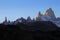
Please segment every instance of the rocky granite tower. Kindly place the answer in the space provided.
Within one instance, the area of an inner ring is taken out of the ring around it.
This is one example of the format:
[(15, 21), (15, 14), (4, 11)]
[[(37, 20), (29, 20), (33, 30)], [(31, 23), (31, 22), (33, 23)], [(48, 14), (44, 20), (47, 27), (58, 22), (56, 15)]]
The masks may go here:
[(39, 11), (36, 17), (36, 21), (40, 21), (41, 15), (40, 11)]
[(50, 8), (46, 10), (44, 14), (44, 16), (50, 16), (52, 20), (53, 19), (56, 19), (54, 12), (52, 9), (53, 8)]
[(7, 17), (5, 17), (5, 21), (4, 19), (3, 24), (5, 24), (6, 25), (8, 21), (7, 22)]
[(5, 17), (5, 22), (7, 22), (7, 17)]

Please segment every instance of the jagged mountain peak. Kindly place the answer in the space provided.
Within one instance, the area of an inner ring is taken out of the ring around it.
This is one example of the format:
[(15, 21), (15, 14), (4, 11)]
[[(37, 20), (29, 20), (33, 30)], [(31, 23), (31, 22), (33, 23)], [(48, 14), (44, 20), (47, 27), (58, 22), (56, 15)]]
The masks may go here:
[(46, 9), (52, 11), (52, 8), (51, 8)]
[(40, 11), (39, 11), (36, 17), (36, 18), (40, 18), (41, 14), (42, 15)]
[(40, 11), (39, 11), (36, 17), (37, 18), (35, 19), (39, 21), (42, 15)]
[(44, 12), (44, 16), (49, 16), (53, 19), (57, 18), (56, 17), (53, 10), (51, 9), (53, 8), (49, 8)]

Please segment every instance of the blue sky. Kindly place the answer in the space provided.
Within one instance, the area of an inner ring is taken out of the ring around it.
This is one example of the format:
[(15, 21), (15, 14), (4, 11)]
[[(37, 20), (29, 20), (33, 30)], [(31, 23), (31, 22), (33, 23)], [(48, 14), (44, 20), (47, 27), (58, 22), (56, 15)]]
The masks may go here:
[(12, 21), (17, 19), (18, 18), (22, 17), (27, 18), (29, 15), (31, 18), (35, 18), (38, 12), (41, 11), (42, 15), (46, 9), (51, 8), (54, 10), (56, 17), (60, 17), (60, 0), (0, 0), (0, 21), (3, 21), (5, 16), (10, 20), (12, 20)]

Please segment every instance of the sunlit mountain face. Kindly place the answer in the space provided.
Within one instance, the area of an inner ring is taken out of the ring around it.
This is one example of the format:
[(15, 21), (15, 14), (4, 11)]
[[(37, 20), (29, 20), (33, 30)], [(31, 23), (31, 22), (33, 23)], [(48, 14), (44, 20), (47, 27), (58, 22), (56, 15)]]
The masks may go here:
[(50, 15), (49, 16), (54, 19), (55, 17), (56, 19), (56, 17), (53, 10), (51, 9), (53, 8), (50, 8), (46, 10), (44, 14), (44, 16)]

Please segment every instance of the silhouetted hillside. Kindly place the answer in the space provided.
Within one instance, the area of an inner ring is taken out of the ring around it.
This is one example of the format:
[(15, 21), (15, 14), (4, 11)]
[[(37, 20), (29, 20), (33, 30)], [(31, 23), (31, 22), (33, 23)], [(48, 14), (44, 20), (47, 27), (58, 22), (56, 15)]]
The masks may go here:
[(38, 22), (39, 21), (30, 23), (27, 24), (19, 23), (15, 25), (6, 25), (0, 24), (0, 40), (60, 40), (60, 30), (56, 25), (51, 22), (47, 21), (49, 22), (42, 22), (44, 21)]
[(56, 25), (49, 21), (38, 21), (34, 22), (31, 22), (27, 24), (19, 23), (16, 25), (20, 26), (21, 29), (25, 30), (36, 31), (34, 30), (46, 31), (52, 31), (60, 29), (56, 26)]

